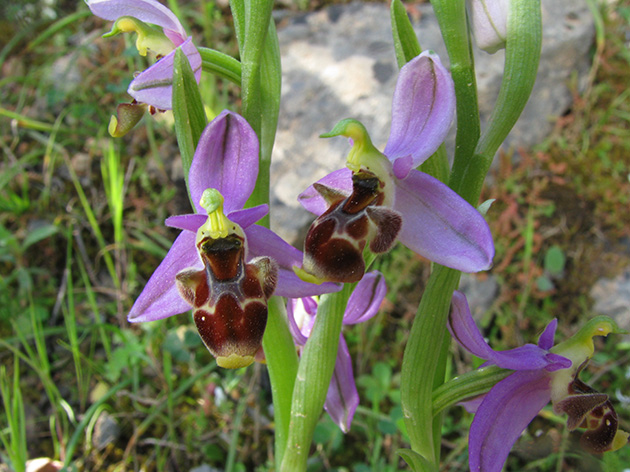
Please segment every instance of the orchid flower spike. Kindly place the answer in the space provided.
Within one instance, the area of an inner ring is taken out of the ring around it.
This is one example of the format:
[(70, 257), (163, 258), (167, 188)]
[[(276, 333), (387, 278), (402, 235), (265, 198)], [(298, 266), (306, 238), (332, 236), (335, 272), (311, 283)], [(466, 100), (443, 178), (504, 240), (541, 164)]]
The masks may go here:
[(468, 10), (472, 20), (472, 25), (473, 33), (477, 46), (481, 49), (492, 54), (501, 49), (505, 48), (507, 33), (507, 20), (510, 0), (468, 0)]
[[(352, 420), (359, 402), (359, 398), (354, 378), (351, 358), (343, 334), (340, 334), (337, 356), (333, 375), (328, 390), (324, 407), (330, 416), (343, 432), (347, 433), (350, 429)], [(343, 325), (351, 325), (365, 322), (376, 315), (387, 291), (384, 276), (379, 271), (373, 271), (366, 274), (357, 285), (349, 299), (343, 318)], [(310, 334), (317, 314), (318, 303), (315, 297), (306, 297), (298, 299), (290, 299), (287, 304), (287, 311), (289, 326), (295, 342), (299, 349), (305, 345)]]
[(268, 205), (242, 209), (254, 188), (258, 173), (258, 138), (245, 119), (234, 113), (225, 110), (205, 128), (200, 138), (189, 172), (189, 185), (196, 213), (167, 218), (166, 224), (183, 230), (135, 302), (128, 316), (130, 322), (154, 321), (188, 311), (192, 306), (195, 323), (204, 342), (219, 364), (225, 367), (240, 367), (252, 362), (260, 346), (267, 319), (267, 300), (272, 293), (287, 297), (310, 296), (340, 290), (337, 284), (311, 285), (299, 279), (290, 268), (302, 259), (302, 253), (288, 244), (269, 229), (254, 224), (268, 213)]
[(596, 453), (617, 450), (628, 442), (628, 433), (618, 429), (618, 419), (608, 395), (597, 392), (579, 379), (579, 374), (594, 353), (593, 337), (622, 332), (612, 320), (603, 316), (592, 319), (573, 337), (557, 345), (553, 345), (557, 322), (554, 318), (541, 334), (537, 345), (529, 344), (506, 351), (495, 351), (487, 344), (473, 319), (465, 295), (456, 291), (453, 296), (452, 307), (448, 328), (457, 342), (471, 353), (499, 367), (516, 371), (497, 384), (486, 394), (467, 403), (467, 409), (475, 413), (469, 434), (469, 465), (472, 472), (500, 472), (512, 447), (520, 435), (543, 407), (551, 401), (556, 412), (568, 414), (568, 429), (586, 428), (579, 442), (586, 451)]
[[(128, 92), (135, 101), (149, 105), (157, 109), (163, 110), (172, 109), (172, 80), (175, 49), (180, 47), (189, 60), (197, 82), (200, 80), (202, 60), (200, 54), (178, 19), (169, 9), (156, 0), (85, 0), (93, 15), (114, 22), (112, 29), (105, 37), (112, 36), (122, 32), (137, 32), (136, 46), (140, 55), (146, 56), (148, 51), (152, 51), (159, 61), (136, 76), (129, 85)], [(119, 108), (117, 118), (113, 117), (109, 131), (119, 129), (119, 134), (129, 130), (120, 126), (121, 117)], [(125, 114), (128, 110), (122, 110)]]
[(434, 178), (414, 169), (430, 157), (444, 140), (452, 122), (455, 109), (454, 86), (450, 75), (435, 54), (426, 51), (401, 68), (393, 99), (391, 132), (383, 154), (375, 148), (362, 124), (355, 120), (342, 120), (331, 132), (321, 137), (344, 136), (350, 138), (353, 146), (347, 158), (347, 168), (335, 171), (315, 183), (299, 196), (300, 203), (318, 217), (311, 226), (306, 238), (303, 265), (295, 271), (304, 280), (313, 281), (355, 282), (361, 279), (365, 270), (363, 251), (367, 245), (373, 253), (385, 253), (398, 240), (417, 253), (437, 263), (466, 272), (474, 272), (488, 269), (492, 263), (494, 247), (489, 227), (480, 213), (452, 190)]

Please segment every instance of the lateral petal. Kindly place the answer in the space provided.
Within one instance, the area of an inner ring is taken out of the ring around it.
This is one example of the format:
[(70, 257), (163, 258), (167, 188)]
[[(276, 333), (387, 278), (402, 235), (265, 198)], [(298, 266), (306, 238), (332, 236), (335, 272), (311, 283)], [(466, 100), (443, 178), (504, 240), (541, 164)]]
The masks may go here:
[[(349, 196), (352, 191), (352, 171), (345, 167), (332, 172), (321, 179), (317, 183), (337, 190)], [(325, 198), (312, 186), (310, 186), (298, 196), (299, 203), (308, 211), (318, 216), (322, 214), (328, 209), (329, 205)]]
[(427, 174), (412, 169), (405, 179), (396, 181), (394, 209), (403, 214), (403, 225), (399, 237), (400, 241), (415, 252), (437, 263), (466, 272), (475, 272), (491, 268), (494, 252), (494, 244), (488, 224), (479, 212), (447, 186)]

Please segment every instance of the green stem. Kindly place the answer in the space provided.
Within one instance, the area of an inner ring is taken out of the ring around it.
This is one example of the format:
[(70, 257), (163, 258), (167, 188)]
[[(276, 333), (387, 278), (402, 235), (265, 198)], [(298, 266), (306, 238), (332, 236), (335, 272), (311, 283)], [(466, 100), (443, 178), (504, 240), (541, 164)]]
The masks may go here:
[(237, 85), (241, 85), (241, 65), (238, 60), (226, 54), (209, 48), (199, 47), (198, 50), (202, 59), (202, 68), (204, 71), (212, 73), (229, 80)]
[[(512, 0), (508, 20), (505, 72), (498, 101), (487, 129), (480, 139), (474, 70), (463, 0), (432, 0), (451, 60), (451, 70), (456, 88), (458, 125), (455, 158), (449, 185), (473, 206), (477, 204), (484, 180), (495, 153), (520, 114), (531, 91), (536, 74), (540, 49), (540, 0)], [(446, 324), (453, 290), (457, 288), (460, 274), (456, 271), (437, 265), (429, 280), (414, 321), (403, 359), (401, 387), (402, 404), (412, 449), (435, 466), (439, 466), (439, 442), (441, 423), (439, 414), (435, 418), (432, 403), (432, 390), (441, 391), (449, 341), (446, 335)]]
[(512, 373), (513, 371), (502, 369), (496, 366), (490, 366), (475, 370), (454, 378), (443, 384), (439, 388), (435, 389), (432, 396), (433, 412), (436, 415), (440, 413), (449, 407), (467, 399), (473, 398), (489, 391), (492, 387)]
[(434, 437), (432, 397), (437, 371), (444, 373), (444, 366), (439, 366), (438, 359), (442, 358), (443, 345), (446, 334), (446, 321), (449, 311), (452, 294), (459, 282), (460, 272), (441, 266), (436, 266), (429, 280), (417, 312), (404, 353), (401, 376), (401, 399), (405, 421), (412, 449), (434, 464), (439, 464)]
[(346, 284), (343, 290), (337, 293), (320, 296), (318, 311), (312, 331), (304, 348), (298, 370), (293, 395), (288, 441), (280, 471), (285, 472), (301, 472), (306, 470), (306, 466), (315, 427), (321, 415), (329, 385), (334, 369), (342, 324), (343, 315), (354, 284)]
[(279, 470), (287, 443), (290, 420), (291, 405), (295, 380), (298, 369), (298, 358), (293, 339), (288, 327), (283, 299), (279, 297), (273, 297), (269, 302), (269, 315), (263, 341), (263, 346), (271, 384), (274, 408), (275, 432), (275, 455), (276, 469)]
[(453, 172), (456, 180), (464, 177), (461, 173), (467, 169), (465, 165), (473, 156), (475, 147), (480, 136), (480, 124), (474, 63), (468, 27), (464, 0), (431, 0), (442, 33), (449, 56), (451, 73), (455, 85), (457, 120), (457, 130)]

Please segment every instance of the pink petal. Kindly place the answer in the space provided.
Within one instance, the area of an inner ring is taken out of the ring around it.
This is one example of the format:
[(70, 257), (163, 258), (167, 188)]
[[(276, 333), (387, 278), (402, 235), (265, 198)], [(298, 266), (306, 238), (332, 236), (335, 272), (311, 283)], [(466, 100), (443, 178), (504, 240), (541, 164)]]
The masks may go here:
[(165, 225), (171, 227), (196, 233), (199, 228), (206, 222), (208, 216), (201, 214), (188, 214), (186, 215), (177, 215), (169, 217), (165, 220)]

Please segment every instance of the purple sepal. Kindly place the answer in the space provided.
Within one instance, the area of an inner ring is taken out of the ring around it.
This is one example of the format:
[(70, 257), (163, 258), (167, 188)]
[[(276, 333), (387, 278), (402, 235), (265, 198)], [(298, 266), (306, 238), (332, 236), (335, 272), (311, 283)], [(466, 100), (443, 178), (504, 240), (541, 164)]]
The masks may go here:
[(357, 324), (368, 320), (377, 314), (381, 304), (386, 295), (387, 289), (384, 276), (379, 271), (371, 271), (365, 275), (357, 285), (349, 298), (346, 310), (343, 317), (343, 324), (348, 325)]
[(183, 42), (187, 36), (183, 27), (176, 16), (166, 7), (157, 1), (153, 0), (87, 0), (87, 4), (93, 14), (106, 20), (115, 21), (119, 18), (125, 16), (136, 18), (146, 23), (154, 24), (163, 28), (164, 32), (171, 41), (177, 46)]
[(140, 295), (135, 302), (128, 316), (128, 322), (142, 322), (158, 320), (188, 311), (190, 307), (180, 296), (175, 283), (175, 277), (181, 270), (193, 267), (201, 269), (203, 267), (195, 248), (195, 233), (183, 231), (177, 238), (165, 258), (152, 275)]
[(501, 472), (504, 463), (513, 445), (527, 426), (538, 413), (551, 399), (549, 383), (551, 378), (539, 370), (527, 370), (515, 372), (495, 385), (485, 397), (477, 410), (469, 432), (469, 466), (471, 471), (496, 472)]
[(405, 179), (396, 181), (396, 191), (394, 209), (403, 214), (403, 225), (399, 237), (400, 241), (415, 252), (437, 263), (465, 272), (475, 272), (491, 268), (494, 252), (494, 245), (490, 230), (482, 215), (467, 202), (447, 186), (427, 174), (412, 169)]
[[(401, 68), (393, 97), (392, 112), (392, 121), (390, 135), (384, 153), (394, 164), (394, 172), (397, 178), (405, 178), (409, 171), (422, 163), (432, 155), (445, 139), (453, 119), (455, 110), (455, 96), (454, 85), (450, 74), (442, 64), (438, 56), (430, 51), (425, 51)], [(403, 159), (403, 163), (397, 164), (398, 159)]]
[[(133, 98), (139, 102), (146, 103), (162, 110), (168, 110), (172, 109), (172, 93), (173, 71), (174, 58), (176, 50), (173, 50), (150, 67), (142, 72), (132, 80), (127, 91)], [(197, 83), (200, 81), (202, 60), (198, 50), (192, 42), (192, 38), (188, 38), (179, 46), (187, 57), (189, 61)]]
[(224, 197), (224, 209), (226, 213), (242, 209), (254, 188), (258, 173), (258, 140), (254, 131), (244, 118), (235, 113), (225, 110), (208, 124), (202, 133), (194, 155), (189, 174), (189, 185), (193, 202), (196, 206), (197, 213), (205, 213), (199, 202), (204, 191), (208, 188), (218, 189)]
[(317, 312), (318, 306), (316, 301), (311, 297), (305, 297), (297, 299), (289, 299), (287, 305), (287, 316), (289, 324), (289, 328), (296, 344), (300, 346), (304, 346), (311, 332)]
[(467, 350), (476, 356), (488, 360), (490, 364), (494, 364), (502, 368), (516, 370), (537, 370), (541, 369), (552, 370), (569, 367), (572, 363), (564, 357), (552, 354), (538, 346), (529, 344), (514, 349), (503, 351), (494, 351), (484, 339), (475, 322), (470, 311), (466, 298), (462, 292), (454, 291), (452, 301), (452, 309), (447, 326), (453, 337)]
[(359, 396), (355, 384), (351, 358), (344, 338), (341, 334), (340, 337), (334, 371), (329, 386), (324, 407), (332, 419), (340, 428), (345, 433), (349, 432), (352, 420), (359, 402)]

